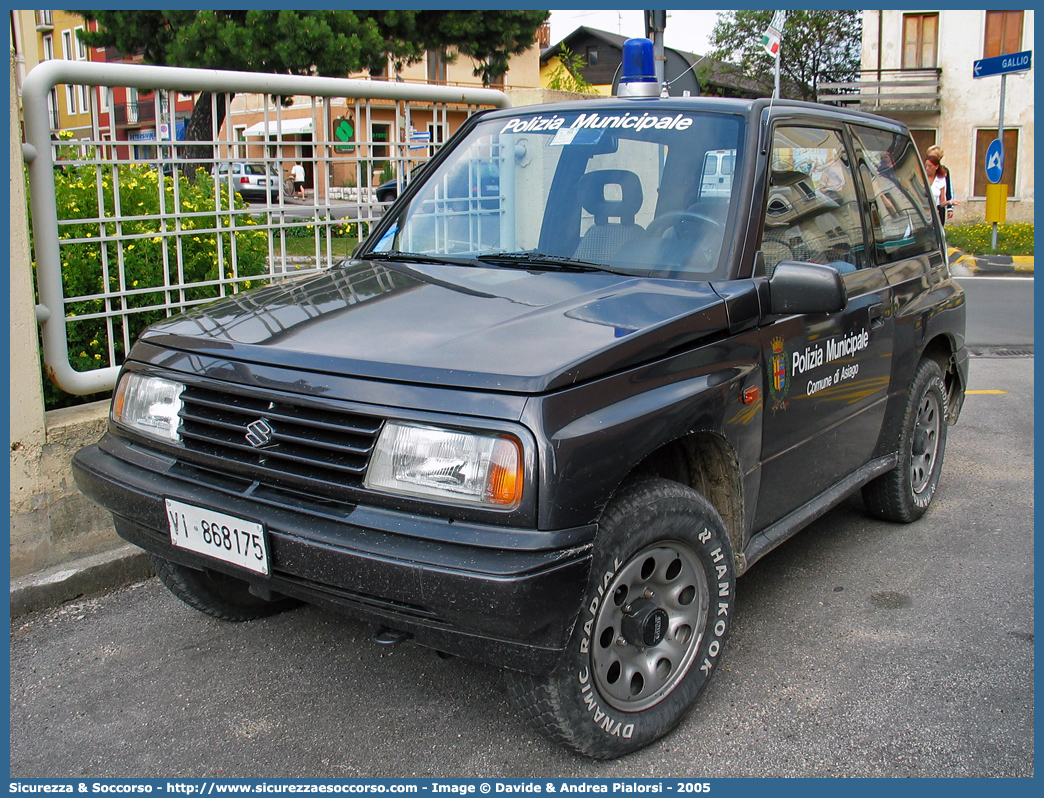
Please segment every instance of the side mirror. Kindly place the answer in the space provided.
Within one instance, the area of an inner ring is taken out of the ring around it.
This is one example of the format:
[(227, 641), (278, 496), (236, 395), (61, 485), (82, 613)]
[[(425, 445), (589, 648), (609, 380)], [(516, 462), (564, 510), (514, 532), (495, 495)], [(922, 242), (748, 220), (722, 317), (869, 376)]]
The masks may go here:
[(769, 311), (773, 315), (810, 314), (823, 314), (839, 312), (847, 307), (847, 294), (840, 272), (832, 266), (796, 261), (781, 261), (775, 268), (768, 282), (769, 294)]

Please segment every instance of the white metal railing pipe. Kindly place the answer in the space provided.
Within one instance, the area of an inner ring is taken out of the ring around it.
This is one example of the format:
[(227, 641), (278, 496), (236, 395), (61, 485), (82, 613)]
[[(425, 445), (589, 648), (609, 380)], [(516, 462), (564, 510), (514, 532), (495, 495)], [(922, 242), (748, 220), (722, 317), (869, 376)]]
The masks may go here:
[(49, 377), (64, 391), (81, 396), (113, 388), (120, 366), (80, 372), (70, 365), (61, 270), (50, 122), (47, 106), (48, 93), (59, 84), (118, 87), (131, 86), (141, 89), (172, 89), (184, 92), (227, 92), (290, 96), (298, 95), (510, 107), (510, 99), (500, 90), (324, 77), (286, 75), (126, 64), (56, 60), (44, 61), (29, 72), (22, 87), (25, 139), (22, 155), (28, 164), (39, 299), (37, 316), (42, 328), (44, 365)]

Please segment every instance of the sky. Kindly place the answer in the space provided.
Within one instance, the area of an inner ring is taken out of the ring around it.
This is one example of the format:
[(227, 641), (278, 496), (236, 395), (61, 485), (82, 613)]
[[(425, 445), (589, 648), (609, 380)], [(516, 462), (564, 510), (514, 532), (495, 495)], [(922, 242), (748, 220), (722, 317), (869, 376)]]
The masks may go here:
[[(552, 10), (550, 18), (552, 45), (556, 44), (578, 27), (585, 26), (630, 37), (644, 37), (645, 33), (643, 10)], [(665, 46), (702, 55), (709, 51), (708, 40), (717, 18), (717, 11), (705, 10), (688, 10), (684, 11), (668, 11), (667, 22), (664, 33)]]

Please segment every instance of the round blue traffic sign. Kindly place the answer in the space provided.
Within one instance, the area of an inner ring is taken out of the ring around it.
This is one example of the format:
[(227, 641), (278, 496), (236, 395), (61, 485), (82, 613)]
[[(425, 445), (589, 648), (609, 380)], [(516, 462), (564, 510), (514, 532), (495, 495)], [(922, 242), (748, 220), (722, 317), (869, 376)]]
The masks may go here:
[(1004, 160), (1003, 145), (1001, 139), (994, 139), (990, 144), (987, 150), (985, 168), (987, 178), (992, 183), (998, 183), (1001, 181), (1004, 169)]

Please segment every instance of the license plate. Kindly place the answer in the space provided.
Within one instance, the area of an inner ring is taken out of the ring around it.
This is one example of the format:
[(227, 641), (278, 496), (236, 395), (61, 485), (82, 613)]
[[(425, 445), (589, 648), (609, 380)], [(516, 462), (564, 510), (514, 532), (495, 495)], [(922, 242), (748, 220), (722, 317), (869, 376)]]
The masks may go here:
[(175, 546), (186, 549), (266, 575), (269, 573), (268, 555), (263, 525), (219, 512), (168, 499), (165, 501), (171, 542)]
[(263, 185), (268, 185), (268, 181), (267, 180), (263, 178), (259, 178), (258, 181), (258, 185), (265, 186)]

